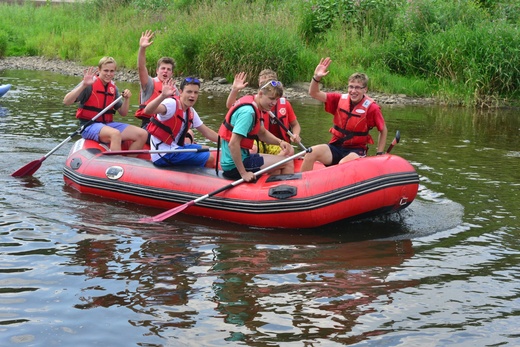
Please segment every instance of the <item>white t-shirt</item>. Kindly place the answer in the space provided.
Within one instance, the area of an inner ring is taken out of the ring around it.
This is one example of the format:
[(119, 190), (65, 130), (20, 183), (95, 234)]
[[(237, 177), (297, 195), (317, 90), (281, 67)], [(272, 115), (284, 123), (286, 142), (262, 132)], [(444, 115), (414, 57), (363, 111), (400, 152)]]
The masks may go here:
[[(166, 121), (172, 117), (177, 110), (177, 103), (175, 99), (171, 98), (167, 98), (160, 103), (166, 107), (166, 112), (163, 114), (157, 114), (157, 118), (162, 122)], [(181, 128), (181, 131), (177, 135), (174, 141), (169, 145), (165, 143), (162, 143), (156, 148), (156, 144), (158, 144), (161, 142), (159, 139), (152, 135), (150, 141), (152, 151), (153, 150), (157, 149), (161, 150), (168, 150), (175, 149), (179, 147), (177, 144), (179, 138), (183, 132)], [(191, 108), (194, 116), (193, 121), (191, 128), (197, 128), (204, 124), (203, 123), (195, 109)], [(152, 153), (151, 156), (152, 161), (155, 161), (159, 159), (161, 154), (156, 153)]]

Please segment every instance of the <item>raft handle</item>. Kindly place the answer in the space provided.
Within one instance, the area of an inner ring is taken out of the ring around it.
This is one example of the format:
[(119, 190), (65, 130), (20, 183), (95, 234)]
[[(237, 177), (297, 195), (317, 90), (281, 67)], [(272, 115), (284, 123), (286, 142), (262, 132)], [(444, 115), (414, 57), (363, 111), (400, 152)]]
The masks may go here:
[(293, 186), (286, 185), (282, 185), (270, 189), (268, 195), (273, 198), (280, 199), (286, 199), (294, 196), (297, 195), (297, 188)]

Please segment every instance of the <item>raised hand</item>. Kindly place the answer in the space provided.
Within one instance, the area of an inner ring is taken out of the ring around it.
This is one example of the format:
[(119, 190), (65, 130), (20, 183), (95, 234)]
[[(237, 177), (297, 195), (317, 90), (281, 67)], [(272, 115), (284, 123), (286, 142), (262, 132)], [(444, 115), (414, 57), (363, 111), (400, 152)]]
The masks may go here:
[(98, 69), (95, 67), (90, 67), (84, 70), (83, 84), (86, 86), (89, 86), (93, 84), (95, 81), (96, 76), (97, 78)]
[(154, 35), (154, 32), (150, 30), (146, 30), (141, 36), (140, 41), (139, 43), (140, 47), (145, 48), (149, 47), (153, 42), (152, 39)]
[(329, 73), (328, 69), (331, 62), (331, 60), (328, 56), (327, 58), (322, 58), (319, 63), (315, 70), (314, 75), (316, 78), (320, 79), (320, 78), (325, 76)]
[(236, 74), (232, 85), (232, 89), (240, 91), (238, 90), (240, 90), (244, 89), (248, 84), (248, 82), (245, 82), (247, 75), (245, 72), (241, 72), (237, 74)]
[(176, 88), (173, 79), (170, 78), (170, 79), (163, 81), (162, 86), (162, 90), (161, 94), (166, 97), (170, 97), (174, 95), (175, 95), (177, 89)]

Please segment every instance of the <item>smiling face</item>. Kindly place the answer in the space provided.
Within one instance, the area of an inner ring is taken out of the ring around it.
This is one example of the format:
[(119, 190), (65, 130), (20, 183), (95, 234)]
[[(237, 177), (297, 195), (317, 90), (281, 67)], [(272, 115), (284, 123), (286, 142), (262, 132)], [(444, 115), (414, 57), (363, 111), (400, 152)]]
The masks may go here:
[(350, 81), (348, 87), (348, 92), (350, 96), (352, 103), (356, 104), (357, 103), (362, 100), (363, 97), (366, 91), (366, 86), (362, 83), (358, 81)]
[(362, 73), (354, 73), (349, 77), (348, 84), (347, 89), (348, 87), (348, 93), (350, 97), (353, 104), (356, 104), (363, 99), (364, 96), (367, 91), (368, 78), (366, 74)]
[(114, 79), (115, 74), (116, 70), (116, 64), (113, 62), (108, 62), (103, 64), (98, 68), (99, 72), (99, 78), (105, 85), (107, 84)]

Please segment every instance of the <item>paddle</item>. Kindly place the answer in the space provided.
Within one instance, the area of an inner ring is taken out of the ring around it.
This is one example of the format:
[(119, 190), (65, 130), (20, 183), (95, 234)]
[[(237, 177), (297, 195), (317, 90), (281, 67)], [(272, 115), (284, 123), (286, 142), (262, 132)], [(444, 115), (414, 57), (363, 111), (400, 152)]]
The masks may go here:
[(199, 148), (201, 149), (193, 148), (189, 148), (185, 149), (183, 148), (179, 148), (181, 149), (161, 150), (133, 150), (111, 151), (103, 152), (100, 154), (105, 155), (120, 155), (131, 154), (164, 153), (171, 153), (192, 152), (205, 152), (209, 151), (209, 148)]
[(109, 105), (101, 111), (99, 113), (73, 133), (69, 135), (69, 137), (63, 141), (40, 159), (33, 161), (19, 169), (12, 174), (13, 177), (20, 177), (29, 176), (35, 173), (40, 167), (43, 161), (57, 150), (62, 146), (68, 142), (75, 136), (82, 133), (86, 127), (90, 125), (98, 118), (114, 106), (118, 102), (124, 97), (121, 95)]
[[(171, 209), (164, 212), (153, 217), (149, 217), (143, 218), (139, 221), (144, 223), (159, 222), (164, 220), (176, 214), (181, 212), (187, 208), (191, 206), (212, 196), (231, 188), (240, 184), (244, 182), (243, 178), (233, 182), (214, 191), (182, 205)], [(295, 159), (313, 150), (310, 148), (298, 153), (284, 159), (270, 166), (260, 170), (254, 173), (255, 178), (262, 174), (290, 161)]]
[(400, 131), (398, 130), (396, 131), (396, 135), (395, 137), (389, 146), (386, 152), (386, 153), (390, 153), (390, 152), (394, 146), (398, 143), (399, 143), (400, 139)]
[[(279, 125), (279, 126), (283, 128), (290, 137), (293, 137), (294, 135), (280, 120), (280, 119), (273, 114), (272, 111), (268, 111), (268, 115), (269, 114), (271, 118), (275, 119), (275, 120)], [(300, 142), (297, 144), (304, 150), (306, 150), (306, 147)]]

